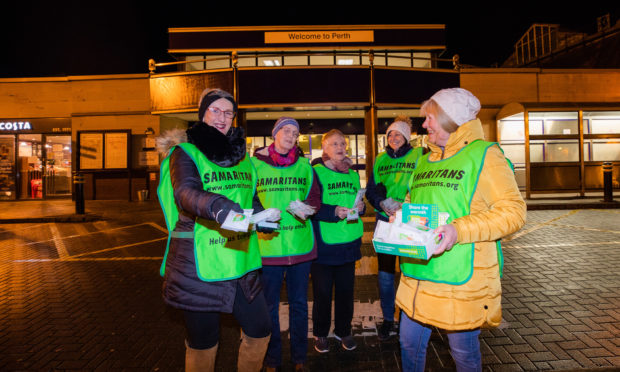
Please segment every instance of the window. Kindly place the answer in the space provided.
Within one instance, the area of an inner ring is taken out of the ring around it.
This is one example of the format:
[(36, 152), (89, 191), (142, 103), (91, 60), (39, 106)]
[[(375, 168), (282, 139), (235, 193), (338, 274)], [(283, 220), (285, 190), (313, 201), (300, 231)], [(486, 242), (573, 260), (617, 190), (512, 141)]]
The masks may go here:
[(296, 56), (284, 56), (284, 65), (289, 66), (309, 65), (308, 64), (308, 56), (302, 55), (304, 56), (300, 56), (298, 55)]
[(230, 55), (226, 54), (222, 55), (208, 55), (207, 58), (210, 61), (206, 61), (206, 69), (215, 69), (230, 68), (231, 66), (231, 60)]
[(240, 67), (255, 67), (256, 65), (256, 55), (240, 54), (238, 56), (238, 61), (237, 66)]
[[(196, 56), (186, 56), (186, 61), (191, 63), (189, 63), (185, 64), (186, 68), (186, 71), (193, 71), (204, 70), (205, 68), (205, 62), (203, 61), (205, 57), (203, 55), (200, 55)], [(199, 60), (199, 62), (189, 62), (192, 61), (197, 61), (195, 60)]]
[(412, 56), (410, 52), (392, 52), (388, 54), (388, 66), (403, 67), (412, 67)]

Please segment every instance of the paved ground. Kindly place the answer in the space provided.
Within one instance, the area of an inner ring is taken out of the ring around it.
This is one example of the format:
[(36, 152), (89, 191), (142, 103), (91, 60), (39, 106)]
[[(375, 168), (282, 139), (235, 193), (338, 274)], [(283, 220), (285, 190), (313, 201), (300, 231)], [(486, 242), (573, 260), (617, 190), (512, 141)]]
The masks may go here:
[[(103, 218), (79, 223), (22, 223), (0, 224), (0, 371), (98, 370), (175, 371), (183, 369), (183, 325), (178, 312), (163, 305), (160, 296), (161, 281), (158, 272), (166, 236), (163, 219), (155, 202), (87, 202), (87, 211)], [(505, 272), (503, 283), (504, 323), (497, 329), (483, 331), (481, 337), (484, 369), (492, 371), (600, 369), (620, 370), (620, 209), (530, 210), (525, 228), (504, 240)], [(354, 330), (359, 346), (354, 352), (344, 352), (332, 338), (331, 352), (321, 356), (309, 346), (309, 366), (312, 371), (400, 371), (399, 345), (395, 338), (385, 343), (378, 342), (375, 328), (380, 316), (376, 284), (376, 264), (369, 241), (373, 223), (367, 218), (363, 258), (357, 268)], [(64, 201), (1, 203), (0, 218), (71, 213), (71, 204)], [(217, 368), (222, 371), (234, 370), (239, 331), (233, 318), (224, 318)], [(434, 331), (428, 353), (427, 371), (450, 371), (454, 368), (444, 335)], [(285, 370), (292, 368), (285, 347)], [(284, 296), (283, 317), (287, 316)]]

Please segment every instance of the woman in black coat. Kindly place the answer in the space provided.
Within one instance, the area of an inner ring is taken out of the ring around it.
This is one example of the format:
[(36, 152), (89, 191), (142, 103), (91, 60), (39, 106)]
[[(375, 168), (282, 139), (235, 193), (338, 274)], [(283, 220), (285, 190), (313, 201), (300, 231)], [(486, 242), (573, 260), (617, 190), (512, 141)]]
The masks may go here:
[(178, 130), (169, 131), (158, 139), (158, 147), (169, 155), (162, 163), (162, 172), (158, 193), (170, 232), (169, 247), (160, 273), (164, 276), (163, 297), (166, 303), (183, 311), (187, 333), (185, 371), (213, 371), (218, 346), (220, 313), (232, 313), (241, 325), (242, 339), (239, 351), (238, 371), (260, 371), (269, 339), (271, 325), (258, 271), (261, 264), (255, 232), (234, 232), (220, 227), (231, 211), (240, 213), (249, 208), (263, 210), (255, 194), (256, 174), (246, 153), (245, 140), (242, 128), (231, 126), (238, 105), (230, 94), (218, 89), (206, 89), (201, 96), (199, 110), (200, 122), (186, 131)]

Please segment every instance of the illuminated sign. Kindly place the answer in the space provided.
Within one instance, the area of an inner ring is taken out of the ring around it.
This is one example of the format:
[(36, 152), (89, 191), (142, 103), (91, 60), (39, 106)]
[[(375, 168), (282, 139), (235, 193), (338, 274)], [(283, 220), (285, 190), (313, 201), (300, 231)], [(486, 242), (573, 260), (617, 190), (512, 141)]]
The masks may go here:
[(296, 43), (332, 43), (367, 42), (374, 42), (374, 31), (370, 30), (358, 31), (345, 31), (339, 30), (337, 31), (301, 31), (279, 32), (265, 32), (265, 44)]
[(0, 130), (10, 131), (15, 130), (32, 130), (32, 127), (30, 122), (26, 121), (24, 122), (21, 121), (17, 122), (0, 122)]

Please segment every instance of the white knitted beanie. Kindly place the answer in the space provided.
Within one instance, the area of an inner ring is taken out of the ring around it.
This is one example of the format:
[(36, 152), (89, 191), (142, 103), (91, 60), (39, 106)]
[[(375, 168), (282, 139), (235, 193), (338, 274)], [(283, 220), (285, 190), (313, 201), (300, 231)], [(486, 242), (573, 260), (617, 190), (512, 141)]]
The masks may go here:
[(461, 88), (447, 88), (436, 92), (430, 99), (436, 102), (451, 119), (459, 126), (467, 122), (476, 118), (481, 108), (480, 102), (472, 93), (465, 89)]
[(411, 129), (408, 123), (407, 123), (403, 121), (394, 121), (388, 128), (386, 132), (386, 136), (389, 135), (389, 131), (395, 130), (401, 134), (403, 135), (403, 136), (407, 142), (410, 140), (411, 134)]

